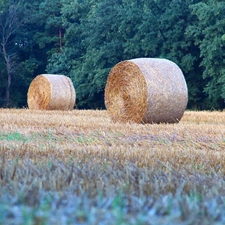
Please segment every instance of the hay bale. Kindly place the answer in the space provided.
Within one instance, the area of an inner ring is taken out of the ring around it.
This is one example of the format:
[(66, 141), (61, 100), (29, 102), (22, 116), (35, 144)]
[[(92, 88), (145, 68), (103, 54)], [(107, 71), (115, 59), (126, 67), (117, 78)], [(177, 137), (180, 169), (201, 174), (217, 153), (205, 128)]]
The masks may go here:
[(111, 70), (108, 77), (105, 90), (105, 105), (112, 121), (117, 122), (155, 123), (175, 123), (179, 122), (183, 115), (187, 105), (188, 99), (188, 94), (186, 82), (182, 72), (178, 66), (170, 60), (154, 58), (138, 58), (135, 59), (123, 61), (115, 65)]
[(43, 74), (34, 78), (29, 87), (27, 96), (28, 100), (28, 105), (29, 109), (34, 109), (34, 110), (38, 109), (43, 110), (71, 110), (74, 108), (76, 99), (76, 95), (74, 87), (72, 82), (70, 78), (63, 75)]

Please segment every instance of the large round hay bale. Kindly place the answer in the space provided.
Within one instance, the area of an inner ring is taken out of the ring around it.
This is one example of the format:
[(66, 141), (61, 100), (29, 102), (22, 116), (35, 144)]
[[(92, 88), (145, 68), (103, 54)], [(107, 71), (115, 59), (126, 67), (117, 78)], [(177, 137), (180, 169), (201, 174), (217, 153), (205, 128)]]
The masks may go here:
[(28, 100), (28, 105), (29, 109), (39, 110), (71, 110), (74, 108), (76, 99), (76, 95), (74, 87), (72, 82), (70, 78), (63, 75), (43, 74), (41, 74), (34, 78), (29, 87), (27, 96)]
[(188, 94), (186, 82), (183, 74), (180, 68), (173, 62), (167, 59), (151, 58), (139, 58), (135, 59), (123, 61), (115, 65), (111, 70), (108, 77), (105, 90), (105, 105), (112, 121), (117, 122), (157, 123), (174, 123), (179, 122), (183, 115), (187, 105), (188, 99)]

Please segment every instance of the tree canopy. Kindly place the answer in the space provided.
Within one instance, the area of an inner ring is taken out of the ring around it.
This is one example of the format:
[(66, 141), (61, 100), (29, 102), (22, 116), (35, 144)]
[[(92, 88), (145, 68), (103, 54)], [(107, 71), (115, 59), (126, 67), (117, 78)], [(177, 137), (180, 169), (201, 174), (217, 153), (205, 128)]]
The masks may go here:
[(189, 93), (189, 100), (188, 109), (223, 109), (225, 97), (225, 8), (223, 1), (205, 0), (174, 0), (168, 1), (162, 0), (41, 0), (25, 1), (21, 0), (0, 0), (0, 107), (27, 107), (27, 91), (30, 83), (37, 75), (45, 73), (64, 74), (72, 79), (77, 93), (77, 108), (104, 108), (104, 91), (108, 74), (110, 70), (114, 65), (123, 60), (141, 57), (166, 58), (172, 60), (182, 69), (187, 82)]

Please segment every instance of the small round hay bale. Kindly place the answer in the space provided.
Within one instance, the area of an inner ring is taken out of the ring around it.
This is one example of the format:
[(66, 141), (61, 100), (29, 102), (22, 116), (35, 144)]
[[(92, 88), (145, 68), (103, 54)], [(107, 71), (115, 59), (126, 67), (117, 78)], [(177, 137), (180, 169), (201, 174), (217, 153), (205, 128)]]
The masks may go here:
[(115, 65), (111, 70), (108, 77), (105, 90), (105, 106), (113, 122), (122, 122), (151, 123), (175, 123), (179, 122), (183, 115), (187, 105), (188, 99), (188, 92), (186, 82), (183, 73), (177, 65), (171, 61), (166, 59), (150, 58), (139, 58), (135, 59), (123, 61)]
[(41, 74), (34, 78), (29, 87), (27, 96), (28, 100), (28, 105), (29, 109), (38, 110), (71, 110), (74, 108), (76, 99), (76, 95), (74, 87), (72, 82), (70, 78), (63, 75), (43, 74)]

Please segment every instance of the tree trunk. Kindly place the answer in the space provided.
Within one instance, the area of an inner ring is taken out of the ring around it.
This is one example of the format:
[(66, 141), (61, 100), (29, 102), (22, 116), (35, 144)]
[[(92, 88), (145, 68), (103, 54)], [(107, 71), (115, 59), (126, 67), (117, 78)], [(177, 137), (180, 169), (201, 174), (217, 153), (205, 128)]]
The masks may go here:
[(5, 61), (7, 74), (8, 77), (6, 91), (6, 105), (8, 106), (10, 102), (10, 94), (11, 78), (12, 78), (11, 75), (11, 71), (10, 56), (7, 55), (6, 49), (4, 44), (2, 44), (3, 47), (2, 48)]
[(59, 31), (59, 39), (60, 49), (60, 53), (62, 53), (62, 30), (60, 26)]

